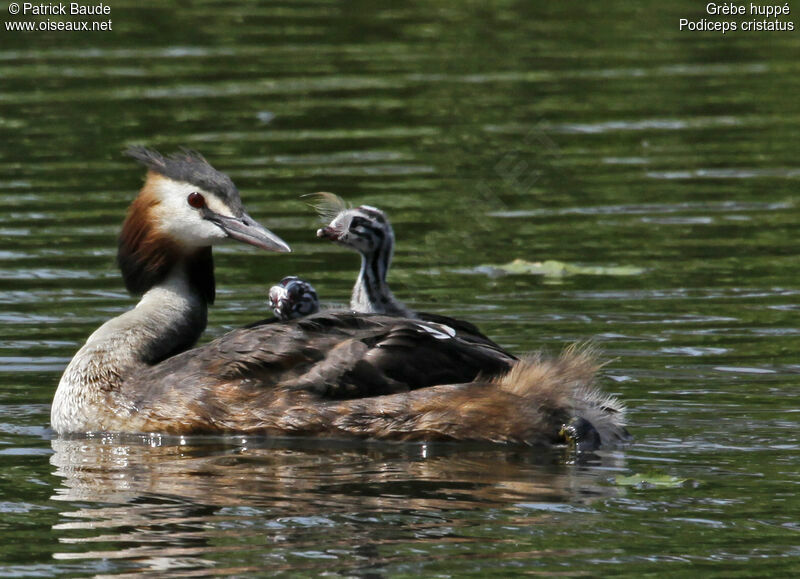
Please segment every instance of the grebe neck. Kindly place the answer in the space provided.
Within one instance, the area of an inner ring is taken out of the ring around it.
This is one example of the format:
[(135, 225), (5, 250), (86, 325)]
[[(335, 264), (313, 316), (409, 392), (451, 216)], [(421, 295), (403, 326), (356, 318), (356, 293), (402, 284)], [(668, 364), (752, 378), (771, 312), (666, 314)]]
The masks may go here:
[(386, 280), (388, 270), (391, 263), (393, 248), (390, 243), (385, 243), (375, 251), (362, 254), (361, 268), (353, 290), (350, 306), (354, 311), (368, 313), (377, 313), (410, 317), (417, 317), (393, 296)]
[[(128, 400), (123, 385), (126, 379), (139, 369), (156, 364), (192, 346), (206, 328), (208, 305), (207, 282), (202, 285), (193, 282), (198, 274), (198, 261), (190, 258), (174, 264), (169, 273), (158, 283), (146, 290), (136, 307), (106, 322), (91, 335), (66, 368), (57, 389), (51, 410), (51, 427), (58, 432), (80, 432), (108, 430), (104, 417), (109, 413), (103, 410), (110, 397), (120, 412), (125, 412), (126, 403), (133, 412), (135, 403)], [(210, 265), (210, 247), (201, 261), (207, 261), (206, 266)]]

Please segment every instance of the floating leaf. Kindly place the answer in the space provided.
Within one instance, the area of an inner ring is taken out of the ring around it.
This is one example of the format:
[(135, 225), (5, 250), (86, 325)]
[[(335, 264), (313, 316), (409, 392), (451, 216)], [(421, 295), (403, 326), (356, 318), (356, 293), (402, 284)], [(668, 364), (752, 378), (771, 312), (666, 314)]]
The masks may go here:
[(540, 275), (557, 278), (573, 275), (596, 275), (625, 276), (638, 275), (644, 272), (644, 268), (632, 266), (584, 266), (553, 260), (547, 260), (543, 262), (532, 262), (518, 258), (508, 263), (499, 265), (485, 265), (477, 267), (477, 271), (491, 276), (508, 275)]
[(629, 476), (616, 476), (612, 481), (616, 486), (631, 487), (641, 490), (654, 489), (680, 488), (684, 486), (688, 480), (672, 476), (659, 474), (636, 474)]

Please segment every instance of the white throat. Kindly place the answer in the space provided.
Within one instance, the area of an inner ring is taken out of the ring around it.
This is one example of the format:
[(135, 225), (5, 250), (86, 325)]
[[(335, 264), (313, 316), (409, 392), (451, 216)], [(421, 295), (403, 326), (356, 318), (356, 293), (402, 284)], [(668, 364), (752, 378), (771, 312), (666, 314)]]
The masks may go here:
[(386, 278), (391, 258), (391, 245), (387, 248), (369, 255), (362, 255), (362, 261), (361, 268), (352, 293), (350, 306), (353, 311), (363, 313), (374, 313), (403, 316), (415, 319), (416, 315), (395, 298), (388, 285)]

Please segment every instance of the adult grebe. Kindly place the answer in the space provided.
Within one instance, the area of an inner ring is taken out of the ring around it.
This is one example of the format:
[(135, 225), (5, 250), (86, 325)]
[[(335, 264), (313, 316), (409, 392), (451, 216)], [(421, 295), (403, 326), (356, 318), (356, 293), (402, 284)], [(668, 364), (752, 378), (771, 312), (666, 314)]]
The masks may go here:
[(125, 430), (126, 417), (137, 415), (135, 386), (130, 383), (140, 372), (192, 346), (206, 327), (208, 305), (214, 302), (215, 286), (211, 246), (229, 238), (272, 251), (289, 252), (289, 246), (254, 220), (245, 212), (237, 189), (228, 176), (216, 170), (199, 155), (189, 151), (167, 157), (141, 147), (132, 147), (126, 153), (148, 168), (144, 186), (130, 207), (119, 238), (118, 261), (127, 289), (134, 294), (144, 294), (135, 309), (107, 322), (92, 334), (64, 371), (51, 407), (51, 426), (58, 432)]
[(535, 358), (519, 361), (495, 346), (462, 339), (446, 326), (417, 319), (345, 312), (325, 312), (284, 323), (262, 323), (235, 330), (205, 345), (188, 350), (205, 328), (207, 305), (213, 301), (214, 285), (211, 245), (230, 238), (273, 251), (289, 251), (285, 243), (246, 216), (234, 184), (194, 152), (167, 157), (138, 147), (128, 153), (149, 169), (145, 185), (131, 207), (121, 232), (118, 261), (129, 291), (144, 294), (136, 308), (102, 325), (87, 341), (66, 368), (53, 401), (51, 423), (56, 433), (113, 432), (288, 434), (323, 436), (350, 436), (407, 440), (475, 440), (530, 444), (551, 444), (574, 438), (579, 429), (566, 428), (580, 418), (592, 426), (585, 428), (602, 443), (625, 439), (624, 408), (618, 401), (599, 392), (592, 384), (597, 366), (591, 353), (570, 348), (554, 360)]

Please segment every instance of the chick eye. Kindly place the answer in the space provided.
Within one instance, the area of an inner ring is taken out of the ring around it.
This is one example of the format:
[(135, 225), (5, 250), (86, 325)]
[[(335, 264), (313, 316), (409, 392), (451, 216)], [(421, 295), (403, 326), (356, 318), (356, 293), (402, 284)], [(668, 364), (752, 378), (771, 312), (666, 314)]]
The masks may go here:
[(205, 200), (202, 194), (197, 192), (193, 192), (188, 195), (187, 201), (190, 206), (197, 209), (203, 208), (205, 205)]

